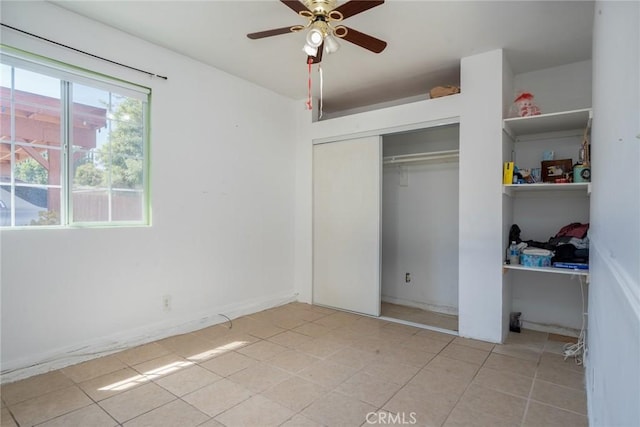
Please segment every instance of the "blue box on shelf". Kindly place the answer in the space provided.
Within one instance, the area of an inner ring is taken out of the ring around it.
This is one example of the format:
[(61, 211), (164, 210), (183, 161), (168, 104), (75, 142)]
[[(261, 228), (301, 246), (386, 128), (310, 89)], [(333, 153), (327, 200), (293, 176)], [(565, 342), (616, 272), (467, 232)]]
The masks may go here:
[(522, 266), (529, 267), (551, 267), (551, 256), (534, 255), (526, 254), (522, 254), (520, 258), (520, 262)]

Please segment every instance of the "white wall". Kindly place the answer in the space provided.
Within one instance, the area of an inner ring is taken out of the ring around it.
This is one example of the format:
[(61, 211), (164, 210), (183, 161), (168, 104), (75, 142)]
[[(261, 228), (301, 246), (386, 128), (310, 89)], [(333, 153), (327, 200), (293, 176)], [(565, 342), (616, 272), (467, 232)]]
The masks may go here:
[[(2, 43), (151, 87), (153, 91), (151, 126), (151, 173), (152, 227), (109, 229), (8, 230), (1, 233), (2, 265), (2, 368), (4, 381), (83, 359), (66, 356), (112, 349), (223, 321), (218, 313), (234, 316), (293, 299), (295, 131), (290, 122), (296, 105), (287, 99), (205, 65), (43, 2), (2, 2), (2, 22), (120, 62), (168, 76), (167, 81), (152, 78), (72, 52), (2, 28)], [(162, 312), (162, 295), (172, 295), (172, 311)], [(29, 371), (7, 372), (47, 360), (55, 361)]]
[(461, 59), (461, 87), (464, 98), (461, 110), (460, 133), (459, 270), (459, 332), (461, 336), (501, 343), (504, 334), (502, 266), (503, 253), (502, 234), (502, 173), (501, 168), (503, 152), (502, 138), (503, 88), (504, 59), (501, 49)]
[[(458, 314), (458, 162), (436, 161), (432, 163), (408, 163), (401, 165), (385, 165), (383, 172), (382, 211), (382, 300), (449, 314)], [(383, 141), (385, 156), (403, 154), (459, 149), (458, 125), (385, 136)], [(411, 281), (407, 284), (404, 277), (407, 272), (411, 274)], [(400, 169), (406, 176), (406, 181), (401, 180)]]
[(543, 114), (591, 107), (592, 61), (588, 60), (550, 68), (514, 75), (513, 85), (514, 91), (510, 100), (515, 99), (515, 93), (519, 91), (528, 91), (534, 95), (534, 100)]
[(593, 70), (593, 97), (594, 119), (592, 137), (594, 157), (593, 166), (591, 229), (591, 273), (588, 332), (587, 384), (589, 420), (591, 426), (640, 426), (640, 188), (640, 180), (635, 172), (627, 176), (625, 171), (636, 171), (640, 160), (640, 3), (597, 1), (594, 21)]

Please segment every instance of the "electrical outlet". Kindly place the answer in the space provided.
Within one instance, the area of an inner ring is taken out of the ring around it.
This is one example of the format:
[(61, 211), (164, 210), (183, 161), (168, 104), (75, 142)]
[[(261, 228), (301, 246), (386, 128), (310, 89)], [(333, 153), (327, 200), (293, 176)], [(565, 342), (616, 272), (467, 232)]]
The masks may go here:
[(407, 283), (407, 284), (411, 282), (411, 274), (407, 272), (406, 274), (405, 272), (405, 283)]
[(169, 295), (164, 295), (162, 298), (162, 303), (163, 311), (170, 311), (171, 309), (171, 296)]

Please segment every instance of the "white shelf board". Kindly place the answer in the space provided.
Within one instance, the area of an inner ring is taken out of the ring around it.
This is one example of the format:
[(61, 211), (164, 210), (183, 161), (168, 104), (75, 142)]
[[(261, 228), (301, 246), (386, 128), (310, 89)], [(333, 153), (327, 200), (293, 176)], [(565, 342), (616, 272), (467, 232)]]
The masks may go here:
[(589, 108), (555, 113), (542, 114), (535, 116), (520, 117), (510, 118), (503, 120), (503, 128), (514, 140), (523, 135), (540, 134), (544, 133), (566, 131), (579, 129), (583, 130), (589, 126), (592, 115), (592, 110)]
[(588, 276), (589, 274), (589, 270), (573, 269), (569, 269), (549, 267), (528, 267), (520, 265), (514, 265), (504, 264), (503, 268), (507, 269), (516, 270), (530, 271), (557, 274)]
[(585, 191), (589, 196), (591, 192), (591, 183), (536, 183), (534, 184), (509, 184), (503, 185), (503, 194), (511, 196), (516, 192), (525, 192), (548, 191)]

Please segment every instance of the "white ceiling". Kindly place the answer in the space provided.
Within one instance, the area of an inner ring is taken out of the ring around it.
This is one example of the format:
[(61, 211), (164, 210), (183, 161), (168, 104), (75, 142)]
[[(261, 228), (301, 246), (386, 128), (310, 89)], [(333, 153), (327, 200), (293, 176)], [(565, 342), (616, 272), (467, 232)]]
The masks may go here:
[[(387, 41), (389, 46), (380, 54), (375, 54), (345, 41), (337, 53), (324, 56), (322, 63), (324, 79), (324, 111), (331, 112), (423, 94), (435, 85), (459, 83), (459, 60), (463, 57), (503, 47), (514, 72), (519, 73), (590, 59), (594, 5), (592, 1), (432, 1), (388, 0), (384, 4), (345, 20), (345, 25)], [(306, 56), (301, 50), (304, 40), (304, 33), (291, 33), (258, 40), (249, 40), (246, 33), (306, 23), (304, 19), (276, 0), (248, 1), (188, 1), (184, 0), (164, 1), (74, 1), (56, 0), (57, 5), (223, 70), (293, 99), (305, 99), (307, 92)], [(314, 93), (318, 92), (318, 75), (314, 73)]]

